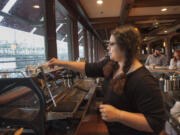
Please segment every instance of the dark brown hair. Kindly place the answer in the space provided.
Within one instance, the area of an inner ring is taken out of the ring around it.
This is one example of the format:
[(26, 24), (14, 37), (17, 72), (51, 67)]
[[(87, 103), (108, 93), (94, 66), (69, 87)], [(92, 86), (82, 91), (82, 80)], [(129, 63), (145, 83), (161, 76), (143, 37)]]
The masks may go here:
[[(180, 61), (180, 50), (175, 50), (174, 54), (175, 53), (177, 53)], [(174, 61), (177, 62), (178, 61), (176, 57), (174, 57)]]
[[(112, 31), (111, 35), (113, 35), (119, 48), (120, 49), (125, 52), (125, 61), (123, 69), (123, 73), (117, 76), (116, 78), (112, 79), (110, 83), (111, 83), (110, 86), (114, 92), (122, 94), (123, 92), (126, 81), (126, 75), (131, 67), (134, 57), (135, 59), (136, 51), (138, 46), (141, 42), (141, 37), (139, 32), (137, 28), (130, 25), (125, 25), (127, 26), (121, 26)], [(114, 62), (110, 61), (105, 65), (103, 69), (105, 78), (106, 77), (113, 77), (113, 75), (118, 68), (118, 66), (117, 62)]]

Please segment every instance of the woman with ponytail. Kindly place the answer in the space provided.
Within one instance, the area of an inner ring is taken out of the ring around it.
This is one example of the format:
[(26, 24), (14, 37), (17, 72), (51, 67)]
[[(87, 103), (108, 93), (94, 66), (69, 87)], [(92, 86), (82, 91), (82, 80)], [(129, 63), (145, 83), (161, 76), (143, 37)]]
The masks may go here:
[(62, 66), (85, 74), (89, 77), (104, 77), (103, 89), (104, 91), (104, 99), (103, 103), (99, 108), (102, 118), (105, 122), (107, 126), (110, 135), (149, 135), (160, 134), (164, 128), (165, 120), (165, 113), (160, 89), (158, 87), (158, 83), (156, 80), (144, 66), (140, 63), (136, 57), (136, 52), (137, 46), (141, 44), (141, 40), (140, 35), (138, 29), (132, 26), (121, 26), (112, 31), (108, 47), (107, 48), (109, 52), (110, 59), (105, 59), (97, 63), (74, 62), (58, 60), (54, 58), (49, 61), (49, 66), (55, 65)]
[(175, 50), (174, 55), (175, 56), (171, 59), (170, 63), (170, 67), (168, 68), (173, 69), (180, 69), (180, 50)]

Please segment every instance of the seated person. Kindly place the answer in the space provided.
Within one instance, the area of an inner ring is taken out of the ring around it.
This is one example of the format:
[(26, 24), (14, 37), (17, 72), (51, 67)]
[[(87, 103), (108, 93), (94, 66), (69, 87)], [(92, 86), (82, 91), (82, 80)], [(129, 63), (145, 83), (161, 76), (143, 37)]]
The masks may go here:
[(161, 48), (160, 50), (160, 48), (155, 48), (155, 50), (153, 54), (148, 56), (146, 61), (145, 64), (147, 66), (153, 65), (156, 66), (166, 66), (167, 65), (167, 61), (165, 56), (160, 53)]
[(174, 53), (174, 57), (171, 59), (169, 68), (171, 69), (175, 69), (179, 68), (180, 70), (180, 50), (176, 50)]

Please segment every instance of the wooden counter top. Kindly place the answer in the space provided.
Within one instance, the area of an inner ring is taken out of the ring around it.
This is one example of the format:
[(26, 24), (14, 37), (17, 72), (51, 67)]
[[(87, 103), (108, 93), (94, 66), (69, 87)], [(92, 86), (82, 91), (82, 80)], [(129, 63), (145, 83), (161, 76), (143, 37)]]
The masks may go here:
[(84, 116), (83, 116), (77, 129), (75, 135), (108, 135), (108, 131), (107, 127), (104, 122), (101, 118), (100, 114), (97, 110), (97, 106), (100, 106), (97, 104), (97, 100), (95, 94), (95, 89), (90, 92), (91, 99), (89, 99), (89, 103), (87, 103), (91, 105), (87, 105), (88, 109), (87, 108), (87, 112), (84, 113)]
[(108, 135), (108, 130), (104, 122), (101, 118), (99, 114), (95, 113), (90, 113), (92, 114), (88, 114), (81, 122), (77, 130), (75, 135)]

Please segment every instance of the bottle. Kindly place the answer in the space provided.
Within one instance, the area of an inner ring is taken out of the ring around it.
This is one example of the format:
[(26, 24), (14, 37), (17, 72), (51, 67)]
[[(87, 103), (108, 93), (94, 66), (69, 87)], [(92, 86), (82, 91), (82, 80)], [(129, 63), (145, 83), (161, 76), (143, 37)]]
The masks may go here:
[(159, 86), (162, 91), (164, 88), (164, 78), (161, 76), (159, 80)]

